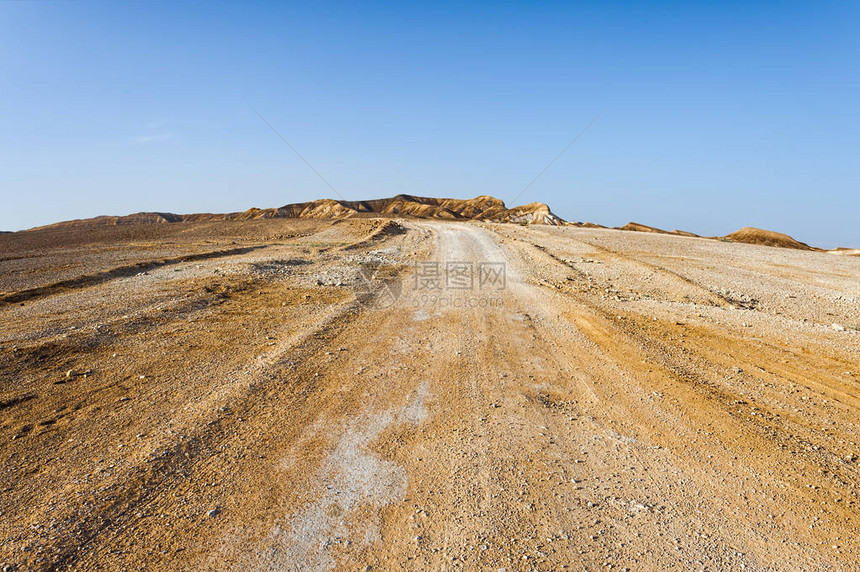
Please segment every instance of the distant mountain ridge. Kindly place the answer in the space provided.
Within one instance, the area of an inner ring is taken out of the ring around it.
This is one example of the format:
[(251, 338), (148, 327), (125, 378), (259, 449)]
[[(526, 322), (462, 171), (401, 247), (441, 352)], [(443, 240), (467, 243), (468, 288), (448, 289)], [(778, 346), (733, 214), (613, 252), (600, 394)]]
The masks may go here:
[(505, 223), (561, 225), (566, 222), (553, 213), (545, 203), (532, 203), (508, 209), (502, 200), (485, 194), (471, 199), (431, 198), (400, 194), (395, 197), (360, 201), (350, 201), (330, 199), (321, 199), (309, 202), (289, 204), (278, 208), (259, 209), (253, 208), (240, 212), (217, 214), (210, 213), (180, 214), (157, 212), (143, 212), (122, 216), (104, 216), (60, 222), (37, 228), (58, 228), (99, 225), (148, 224), (229, 220), (246, 220), (276, 218), (309, 218), (338, 219), (371, 214), (432, 219), (463, 220), (476, 220)]
[[(435, 198), (399, 194), (389, 198), (355, 201), (325, 199), (289, 204), (276, 208), (251, 208), (243, 212), (179, 214), (164, 212), (142, 212), (121, 216), (103, 216), (59, 222), (29, 230), (60, 228), (83, 228), (102, 225), (163, 224), (182, 222), (232, 221), (279, 218), (312, 219), (343, 219), (352, 217), (377, 216), (445, 220), (471, 220), (504, 223), (535, 224), (604, 229), (608, 227), (589, 222), (568, 222), (555, 215), (545, 203), (537, 202), (510, 208), (500, 199), (485, 194), (471, 199)], [(822, 251), (782, 233), (750, 227), (746, 227), (722, 237), (706, 237), (680, 230), (669, 231), (634, 222), (630, 222), (616, 230), (680, 236), (812, 251)], [(860, 250), (840, 248), (827, 251), (836, 254), (851, 256), (860, 256)]]
[(726, 242), (733, 242), (812, 251), (819, 251), (823, 249), (812, 247), (785, 234), (753, 227), (746, 227), (724, 236), (704, 237), (690, 232), (678, 230), (668, 231), (634, 222), (630, 222), (621, 227), (614, 227), (619, 230), (674, 235), (690, 237), (722, 240)]

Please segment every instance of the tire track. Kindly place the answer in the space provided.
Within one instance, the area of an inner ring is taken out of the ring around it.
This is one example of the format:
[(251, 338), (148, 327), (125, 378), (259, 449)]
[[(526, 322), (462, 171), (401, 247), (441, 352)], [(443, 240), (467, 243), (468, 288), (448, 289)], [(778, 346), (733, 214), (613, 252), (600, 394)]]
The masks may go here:
[(152, 260), (114, 268), (109, 270), (65, 280), (42, 286), (0, 295), (0, 307), (79, 289), (86, 288), (122, 278), (130, 277), (143, 272), (182, 263), (207, 260), (244, 254), (269, 247), (266, 245), (256, 246), (214, 251), (205, 253), (194, 254), (164, 259)]

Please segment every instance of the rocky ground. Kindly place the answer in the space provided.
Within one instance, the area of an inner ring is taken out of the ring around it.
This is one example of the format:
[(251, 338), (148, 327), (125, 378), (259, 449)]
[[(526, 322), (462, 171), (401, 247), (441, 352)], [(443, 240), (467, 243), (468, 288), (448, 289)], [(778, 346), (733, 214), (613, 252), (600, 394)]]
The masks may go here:
[(349, 570), (362, 569), (619, 570), (855, 570), (860, 568), (860, 445), (860, 258), (668, 235), (585, 228), (371, 219), (324, 221), (282, 219), (53, 229), (0, 236), (0, 559), (8, 570)]

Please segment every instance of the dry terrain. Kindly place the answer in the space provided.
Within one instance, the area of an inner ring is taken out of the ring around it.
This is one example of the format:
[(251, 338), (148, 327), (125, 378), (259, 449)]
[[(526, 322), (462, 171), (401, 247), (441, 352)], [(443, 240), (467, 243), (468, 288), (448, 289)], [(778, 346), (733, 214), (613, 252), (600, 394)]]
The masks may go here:
[(860, 258), (658, 233), (556, 226), (370, 218), (323, 220), (283, 218), (50, 228), (0, 236), (0, 563), (10, 570), (859, 570), (860, 553)]

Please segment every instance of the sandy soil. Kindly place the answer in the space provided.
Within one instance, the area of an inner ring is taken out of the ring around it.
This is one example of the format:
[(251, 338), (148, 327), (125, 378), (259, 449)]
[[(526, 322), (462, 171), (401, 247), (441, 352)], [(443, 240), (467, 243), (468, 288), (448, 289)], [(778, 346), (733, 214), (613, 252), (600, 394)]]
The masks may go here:
[[(477, 570), (860, 570), (860, 433), (860, 262), (858, 258), (675, 236), (596, 229), (418, 221), (300, 221), (280, 220), (54, 230), (0, 236), (0, 558), (10, 570)], [(441, 270), (441, 290), (432, 289), (435, 269)]]

